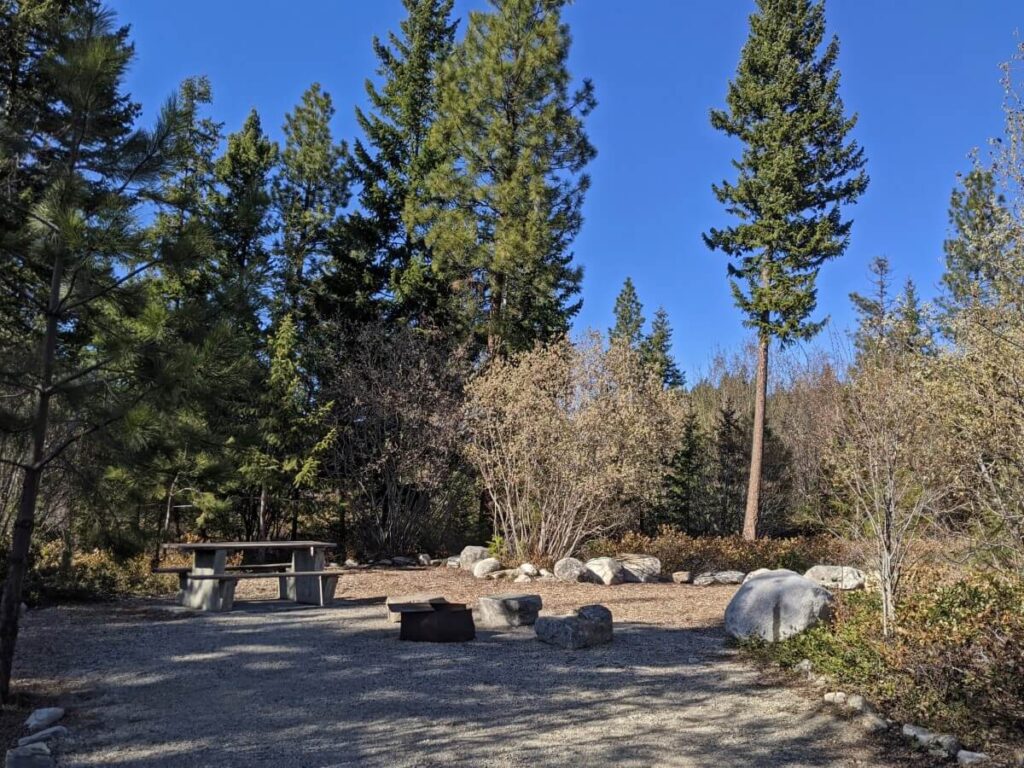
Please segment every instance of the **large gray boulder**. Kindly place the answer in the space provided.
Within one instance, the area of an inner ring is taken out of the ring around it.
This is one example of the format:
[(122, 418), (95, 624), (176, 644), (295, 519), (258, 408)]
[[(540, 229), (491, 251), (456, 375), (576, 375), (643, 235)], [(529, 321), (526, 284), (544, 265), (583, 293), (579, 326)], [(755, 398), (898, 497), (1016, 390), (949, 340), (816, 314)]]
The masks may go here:
[(734, 595), (725, 612), (725, 630), (731, 636), (738, 639), (758, 637), (771, 642), (782, 640), (797, 634), (830, 616), (833, 597), (828, 591), (814, 582), (790, 570), (781, 569), (764, 572), (745, 582)]
[(624, 581), (630, 583), (649, 583), (660, 581), (661, 563), (659, 559), (651, 555), (637, 554), (620, 554), (615, 557), (622, 564)]
[(475, 578), (485, 578), (491, 574), (501, 570), (501, 562), (496, 558), (490, 557), (477, 561), (474, 565), (472, 571)]
[(602, 605), (589, 605), (581, 608), (573, 614), (562, 616), (540, 616), (534, 625), (537, 638), (542, 642), (573, 650), (611, 643), (613, 634), (613, 624), (611, 611)]
[(479, 562), (490, 557), (488, 549), (482, 546), (466, 546), (459, 555), (459, 565), (462, 570), (472, 571), (475, 565)]
[(586, 571), (584, 577), (587, 581), (608, 585), (621, 584), (624, 580), (624, 568), (618, 560), (610, 557), (601, 557), (588, 560), (585, 565)]
[(804, 573), (805, 577), (826, 588), (836, 590), (854, 590), (863, 588), (865, 583), (865, 574), (858, 569), (844, 566), (826, 565), (816, 565)]
[(572, 582), (577, 582), (582, 581), (586, 573), (586, 567), (582, 561), (572, 557), (566, 557), (557, 561), (554, 566), (554, 576), (561, 581)]
[(502, 628), (534, 625), (542, 606), (542, 599), (540, 595), (534, 594), (518, 594), (512, 593), (483, 597), (479, 598), (474, 618), (477, 626), (487, 628)]
[(39, 742), (7, 750), (5, 761), (6, 768), (51, 768), (55, 765), (48, 746), (44, 743)]

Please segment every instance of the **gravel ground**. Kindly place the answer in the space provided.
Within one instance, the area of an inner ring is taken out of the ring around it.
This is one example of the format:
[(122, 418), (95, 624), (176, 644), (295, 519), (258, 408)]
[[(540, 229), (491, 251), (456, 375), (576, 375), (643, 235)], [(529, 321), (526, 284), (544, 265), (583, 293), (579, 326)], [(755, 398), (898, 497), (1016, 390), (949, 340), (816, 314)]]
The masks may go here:
[[(259, 598), (274, 594), (274, 580), (242, 583), (234, 613), (199, 615), (156, 600), (32, 611), (23, 624), (16, 675), (21, 688), (61, 688), (73, 736), (58, 747), (59, 766), (223, 766), (227, 767), (416, 766), (563, 766), (571, 764), (630, 766), (878, 766), (899, 764), (887, 747), (800, 693), (771, 684), (725, 646), (720, 619), (734, 588), (663, 585), (598, 586), (537, 582), (523, 586), (483, 581), (446, 569), (357, 572), (342, 577), (337, 604), (327, 610)], [(542, 594), (547, 613), (598, 601), (610, 607), (617, 622), (612, 645), (572, 653), (538, 643), (529, 628), (501, 633), (480, 630), (476, 643), (448, 645), (400, 643), (396, 625), (384, 621), (382, 602), (387, 594), (437, 591), (455, 602), (518, 588)]]

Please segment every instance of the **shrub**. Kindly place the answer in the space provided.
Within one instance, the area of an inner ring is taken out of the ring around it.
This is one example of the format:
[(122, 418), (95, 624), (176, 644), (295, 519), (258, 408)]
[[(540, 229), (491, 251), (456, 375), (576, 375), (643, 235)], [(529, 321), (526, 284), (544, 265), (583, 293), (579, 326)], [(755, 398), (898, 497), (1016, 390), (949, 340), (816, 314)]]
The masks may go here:
[[(26, 596), (34, 603), (52, 600), (75, 600), (104, 599), (133, 595), (149, 595), (171, 592), (176, 588), (177, 580), (173, 575), (151, 573), (151, 558), (144, 554), (119, 559), (107, 551), (98, 549), (73, 555), (69, 567), (62, 563), (62, 542), (54, 541), (43, 545), (35, 558), (35, 565)], [(166, 561), (163, 565), (174, 564)]]
[(666, 526), (654, 538), (631, 532), (618, 539), (598, 539), (587, 544), (583, 550), (585, 557), (611, 556), (618, 552), (639, 552), (659, 557), (664, 572), (683, 570), (698, 572), (717, 570), (738, 570), (746, 572), (759, 568), (786, 568), (801, 572), (815, 564), (845, 561), (848, 555), (843, 542), (829, 536), (801, 537), (748, 541), (739, 536), (713, 537), (695, 537)]
[(746, 647), (757, 655), (790, 667), (807, 657), (816, 669), (843, 685), (855, 688), (898, 719), (918, 723), (939, 731), (955, 733), (972, 747), (1001, 751), (1004, 746), (1024, 746), (1024, 733), (1019, 725), (1024, 721), (1024, 584), (977, 577), (951, 584), (927, 586), (907, 596), (893, 636), (888, 642), (881, 635), (880, 595), (859, 592), (839, 594), (832, 624), (817, 626), (780, 644), (750, 643)]

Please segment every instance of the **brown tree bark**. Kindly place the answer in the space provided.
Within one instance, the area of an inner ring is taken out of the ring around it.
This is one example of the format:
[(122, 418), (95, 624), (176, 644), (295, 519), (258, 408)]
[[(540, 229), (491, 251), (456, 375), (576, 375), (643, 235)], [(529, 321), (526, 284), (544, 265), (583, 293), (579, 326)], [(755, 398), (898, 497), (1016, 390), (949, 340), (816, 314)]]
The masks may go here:
[(23, 583), (26, 575), (40, 482), (45, 465), (45, 456), (60, 310), (60, 291), (63, 279), (64, 259), (59, 253), (54, 260), (46, 322), (46, 331), (41, 350), (41, 373), (38, 396), (33, 417), (31, 459), (25, 469), (17, 516), (13, 528), (11, 544), (7, 560), (7, 572), (0, 601), (0, 701), (7, 703), (10, 699), (10, 682), (18, 632)]
[(758, 357), (755, 386), (755, 401), (750, 471), (742, 537), (747, 540), (754, 540), (757, 536), (759, 516), (762, 473), (764, 435), (767, 387), (769, 343), (768, 337), (759, 338)]

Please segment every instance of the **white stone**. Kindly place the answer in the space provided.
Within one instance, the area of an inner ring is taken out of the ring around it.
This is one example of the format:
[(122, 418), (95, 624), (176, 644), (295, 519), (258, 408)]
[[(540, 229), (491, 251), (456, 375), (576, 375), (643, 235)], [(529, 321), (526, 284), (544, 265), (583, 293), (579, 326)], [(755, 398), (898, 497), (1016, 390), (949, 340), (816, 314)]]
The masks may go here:
[(838, 590), (852, 590), (864, 588), (865, 576), (863, 572), (855, 568), (831, 565), (816, 565), (805, 572), (805, 577), (826, 588)]
[(541, 568), (540, 571), (540, 577), (546, 579), (555, 578), (555, 575), (551, 570)]
[(555, 577), (562, 581), (571, 582), (577, 582), (582, 581), (586, 572), (586, 567), (582, 561), (572, 557), (567, 557), (561, 559), (554, 564), (554, 573)]
[(518, 569), (500, 569), (486, 574), (486, 578), (490, 580), (513, 580), (521, 575)]
[(432, 559), (429, 554), (421, 553), (423, 554), (419, 554), (417, 559), (419, 564), (424, 566), (428, 566), (432, 564)]
[(725, 630), (731, 637), (738, 639), (757, 637), (773, 642), (792, 637), (831, 615), (832, 596), (828, 591), (811, 581), (789, 570), (781, 569), (760, 575), (744, 583), (732, 598), (725, 612)]
[(65, 715), (65, 709), (58, 707), (49, 707), (34, 710), (26, 720), (25, 725), (30, 732), (35, 732), (51, 726), (58, 722)]
[(714, 579), (717, 584), (742, 584), (746, 575), (740, 571), (719, 571), (714, 573)]
[(23, 737), (18, 740), (18, 746), (20, 747), (39, 742), (44, 742), (53, 739), (65, 737), (69, 734), (68, 728), (58, 725), (42, 730), (28, 736)]
[(356, 560), (352, 558), (347, 558), (344, 562), (344, 566), (350, 568), (356, 568), (360, 567), (360, 563)]
[(846, 697), (845, 705), (848, 708), (855, 711), (864, 711), (866, 706), (863, 696), (856, 694), (851, 694)]
[(520, 572), (526, 576), (535, 577), (540, 575), (539, 569), (531, 563), (524, 563), (519, 566)]
[(826, 703), (839, 704), (843, 704), (846, 700), (846, 692), (836, 691), (824, 693), (824, 700)]
[(478, 546), (466, 546), (462, 551), (459, 556), (460, 567), (464, 570), (472, 571), (477, 562), (490, 558), (489, 551), (486, 547)]
[(660, 581), (661, 563), (659, 559), (650, 555), (625, 553), (616, 555), (615, 559), (619, 561), (623, 569), (623, 580), (628, 583), (651, 583)]
[(961, 749), (957, 754), (956, 757), (958, 764), (963, 765), (973, 765), (983, 763), (989, 760), (989, 756), (985, 753), (977, 752), (973, 752)]
[(804, 658), (792, 668), (797, 672), (809, 677), (813, 672), (813, 664), (808, 658)]
[(476, 561), (472, 570), (474, 577), (479, 578), (483, 578), (495, 572), (501, 570), (501, 562), (497, 558), (490, 557)]
[(514, 582), (519, 583), (528, 583), (534, 580), (528, 575), (524, 573), (521, 573), (513, 579)]
[(446, 559), (445, 562), (446, 567), (451, 568), (461, 568), (460, 557), (458, 556), (453, 556)]
[(683, 584), (690, 583), (693, 579), (692, 575), (690, 571), (677, 571), (672, 574), (672, 581), (677, 584)]
[(585, 577), (587, 581), (608, 585), (621, 584), (624, 579), (624, 570), (622, 564), (616, 559), (609, 557), (602, 557), (589, 560), (585, 563), (586, 570)]

